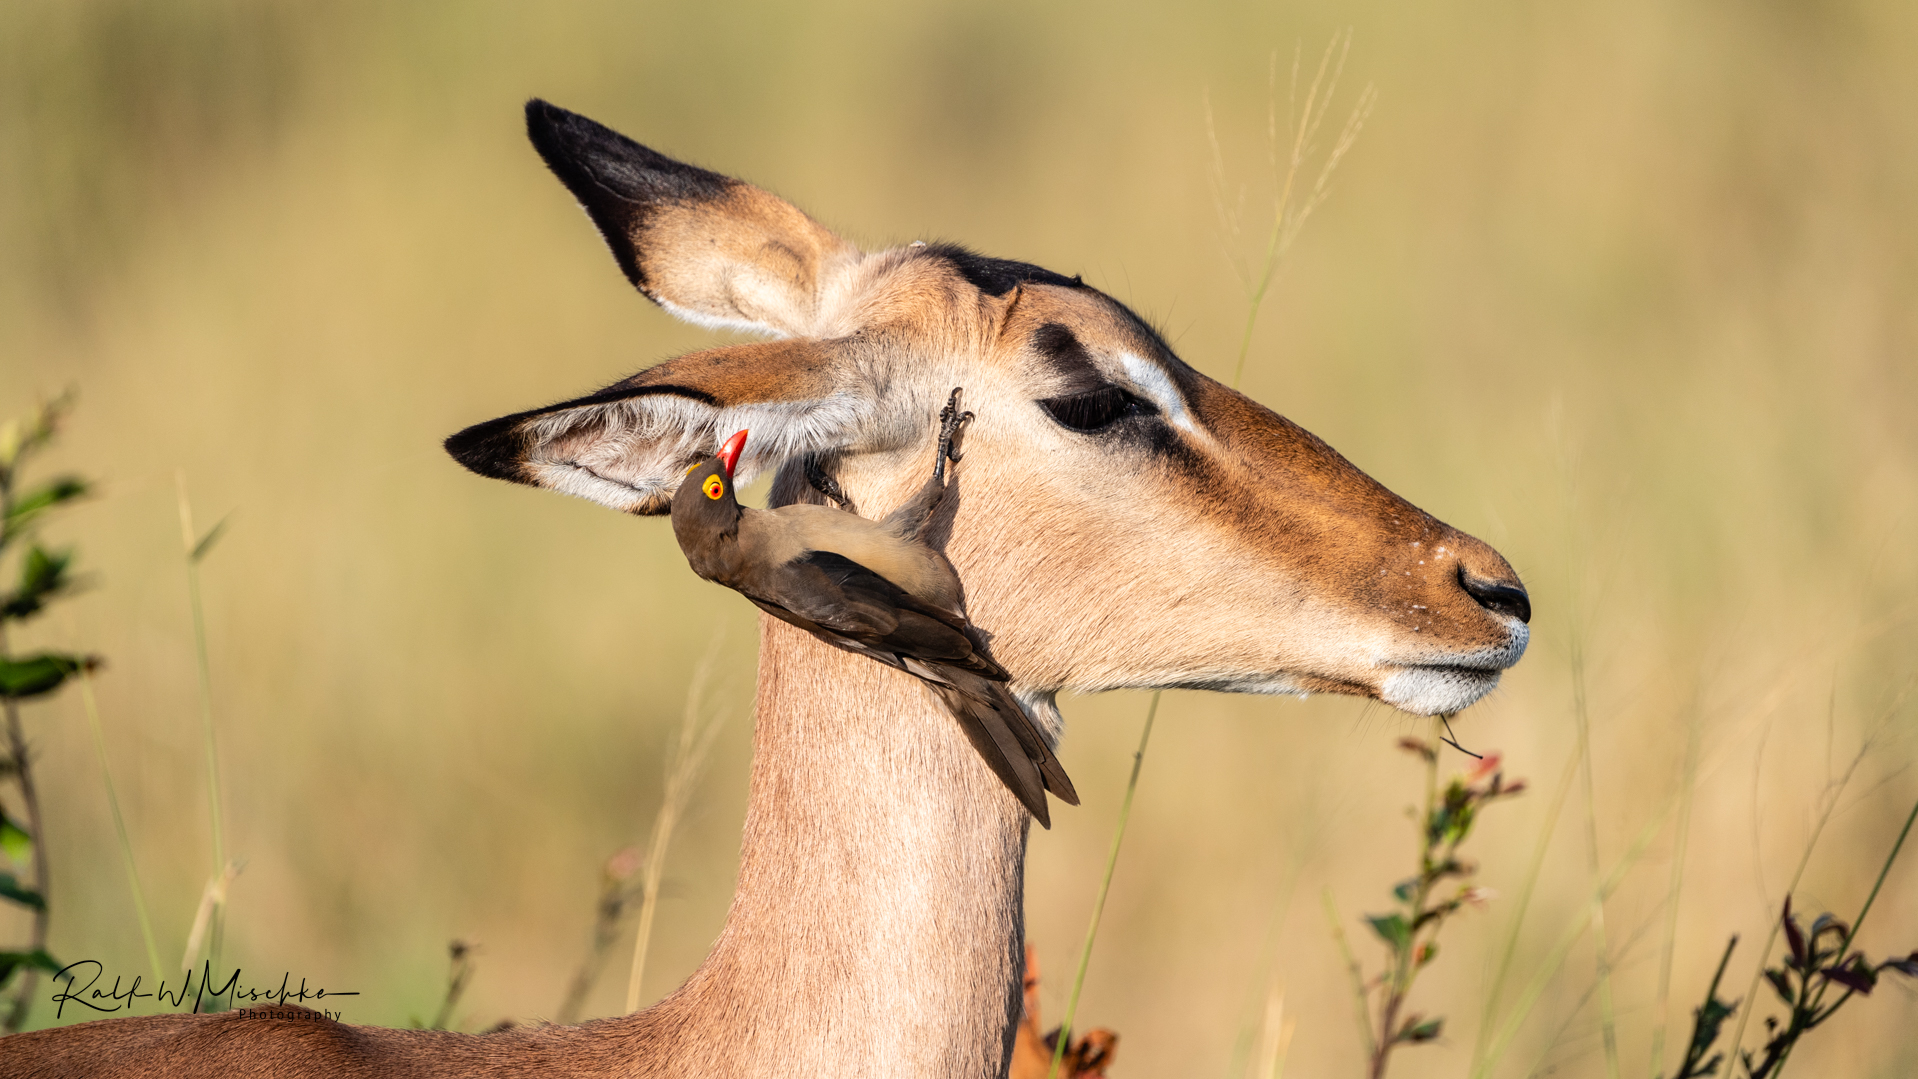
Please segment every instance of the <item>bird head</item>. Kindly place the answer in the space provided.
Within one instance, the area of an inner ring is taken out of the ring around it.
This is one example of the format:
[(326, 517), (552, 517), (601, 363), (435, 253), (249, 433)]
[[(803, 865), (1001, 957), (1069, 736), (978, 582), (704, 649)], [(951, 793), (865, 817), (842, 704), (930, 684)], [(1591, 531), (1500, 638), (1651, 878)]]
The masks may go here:
[(677, 528), (681, 526), (728, 531), (735, 527), (742, 511), (736, 498), (733, 475), (739, 457), (745, 445), (748, 431), (742, 430), (732, 435), (715, 455), (695, 463), (687, 472), (674, 498), (671, 512)]

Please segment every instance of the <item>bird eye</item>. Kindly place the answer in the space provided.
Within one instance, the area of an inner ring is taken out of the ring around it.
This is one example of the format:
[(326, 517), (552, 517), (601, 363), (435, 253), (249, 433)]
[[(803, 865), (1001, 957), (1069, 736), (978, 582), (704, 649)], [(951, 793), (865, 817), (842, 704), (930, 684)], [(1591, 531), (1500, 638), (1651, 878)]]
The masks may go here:
[(718, 475), (711, 475), (706, 480), (703, 486), (704, 492), (709, 499), (719, 500), (724, 494), (724, 483)]
[(1042, 400), (1038, 402), (1055, 420), (1065, 427), (1081, 432), (1098, 430), (1128, 416), (1150, 414), (1157, 411), (1151, 404), (1116, 386), (1109, 384), (1084, 393)]

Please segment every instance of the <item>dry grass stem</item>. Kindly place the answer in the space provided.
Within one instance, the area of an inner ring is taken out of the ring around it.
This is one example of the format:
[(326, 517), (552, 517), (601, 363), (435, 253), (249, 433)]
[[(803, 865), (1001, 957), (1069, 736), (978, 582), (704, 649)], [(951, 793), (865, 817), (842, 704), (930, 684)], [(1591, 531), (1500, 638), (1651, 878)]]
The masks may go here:
[[(209, 946), (214, 932), (226, 904), (230, 886), (242, 867), (230, 862), (207, 882), (188, 935), (181, 966), (183, 971), (190, 974), (203, 949)], [(217, 955), (211, 955), (210, 959), (217, 964)]]
[(1236, 389), (1243, 375), (1255, 323), (1282, 261), (1308, 219), (1329, 194), (1329, 180), (1344, 156), (1354, 145), (1376, 101), (1376, 88), (1367, 84), (1307, 189), (1303, 179), (1318, 148), (1315, 141), (1326, 117), (1349, 52), (1352, 34), (1349, 28), (1329, 41), (1308, 87), (1303, 105), (1297, 104), (1302, 55), (1295, 46), (1286, 116), (1287, 144), (1281, 153), (1277, 103), (1277, 53), (1272, 54), (1269, 77), (1267, 141), (1275, 191), (1264, 251), (1256, 272), (1240, 257), (1245, 191), (1241, 184), (1228, 210), (1224, 161), (1208, 93), (1202, 98), (1208, 140), (1212, 153), (1211, 186), (1228, 256), (1247, 296), (1248, 310), (1231, 384)]
[(667, 766), (667, 779), (661, 803), (655, 817), (642, 865), (641, 907), (624, 1008), (628, 1014), (638, 1011), (642, 997), (642, 984), (651, 932), (657, 910), (665, 856), (676, 827), (684, 813), (707, 756), (726, 718), (723, 711), (707, 716), (706, 697), (724, 638), (723, 630), (715, 636), (694, 674), (683, 710), (678, 739)]
[(1689, 837), (1692, 806), (1696, 789), (1698, 761), (1702, 731), (1702, 721), (1695, 701), (1688, 727), (1688, 735), (1681, 780), (1679, 809), (1675, 832), (1671, 871), (1665, 904), (1665, 924), (1653, 1016), (1654, 1020), (1650, 1055), (1652, 1074), (1660, 1074), (1665, 1046), (1671, 978), (1676, 949), (1679, 908)]
[(1258, 1079), (1282, 1079), (1286, 1057), (1295, 1029), (1295, 1022), (1284, 1015), (1284, 992), (1275, 977), (1269, 993), (1262, 1023), (1257, 1073)]
[[(1874, 738), (1867, 737), (1840, 777), (1828, 783), (1817, 812), (1812, 830), (1784, 893), (1787, 898), (1796, 893), (1813, 854), (1844, 792), (1874, 745)], [(1772, 924), (1758, 954), (1753, 975), (1742, 1001), (1754, 1002), (1782, 926), (1780, 920), (1770, 919)], [(1744, 1035), (1753, 1007), (1741, 1007), (1729, 1047), (1734, 1061), (1742, 1059)]]
[(130, 890), (151, 969), (156, 982), (163, 979), (163, 969), (132, 847), (108, 761), (105, 741), (89, 672), (83, 670), (78, 675), (81, 696), (100, 763), (102, 778), (126, 870)]

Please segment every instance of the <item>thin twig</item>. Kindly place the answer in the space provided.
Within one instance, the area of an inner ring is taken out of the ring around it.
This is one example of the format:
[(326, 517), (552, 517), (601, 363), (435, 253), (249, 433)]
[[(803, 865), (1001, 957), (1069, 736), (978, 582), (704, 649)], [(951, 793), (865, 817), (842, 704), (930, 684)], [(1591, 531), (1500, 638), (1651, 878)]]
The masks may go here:
[(447, 990), (439, 1010), (428, 1029), (435, 1030), (446, 1030), (456, 1008), (474, 975), (478, 946), (464, 940), (454, 940), (449, 945), (450, 964)]

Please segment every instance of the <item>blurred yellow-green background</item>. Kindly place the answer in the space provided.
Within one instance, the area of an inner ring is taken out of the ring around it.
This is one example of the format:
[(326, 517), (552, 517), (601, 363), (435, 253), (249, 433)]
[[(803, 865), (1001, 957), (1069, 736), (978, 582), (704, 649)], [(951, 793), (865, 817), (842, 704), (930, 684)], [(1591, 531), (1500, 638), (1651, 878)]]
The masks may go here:
[[(1256, 331), (1244, 386), (1414, 502), (1503, 550), (1533, 590), (1533, 650), (1456, 728), (1468, 746), (1499, 749), (1533, 791), (1489, 812), (1471, 849), (1500, 900), (1458, 919), (1412, 1001), (1448, 1033), (1395, 1059), (1394, 1076), (1464, 1076), (1538, 835), (1576, 745), (1580, 687), (1591, 725), (1591, 801), (1576, 780), (1548, 846), (1503, 1010), (1586, 907), (1595, 877), (1662, 821), (1606, 909), (1606, 954), (1579, 938), (1496, 1074), (1606, 1075), (1597, 971), (1606, 965), (1620, 1074), (1650, 1075), (1652, 1031), (1664, 1021), (1669, 1074), (1728, 934), (1741, 934), (1725, 995), (1738, 996), (1823, 806), (1837, 802), (1797, 892), (1800, 909), (1855, 912), (1918, 791), (1912, 686), (1918, 665), (1918, 6), (1899, 0), (1390, 4), (625, 4), (12, 2), (0, 7), (0, 414), (75, 387), (79, 406), (45, 466), (97, 478), (98, 495), (51, 525), (49, 539), (77, 544), (91, 584), (13, 642), (101, 652), (101, 720), (164, 955), (178, 955), (211, 863), (196, 681), (174, 486), (182, 475), (200, 525), (231, 521), (203, 574), (234, 883), (226, 950), (243, 967), (359, 991), (347, 1019), (399, 1025), (438, 1006), (452, 937), (483, 945), (459, 1022), (553, 1015), (587, 944), (602, 864), (649, 829), (682, 699), (707, 642), (726, 631), (717, 695), (733, 712), (672, 852), (644, 996), (657, 999), (695, 967), (725, 916), (744, 805), (754, 636), (746, 603), (691, 578), (664, 524), (465, 474), (437, 446), (464, 424), (581, 393), (713, 338), (669, 319), (628, 287), (586, 220), (524, 142), (518, 107), (539, 94), (677, 156), (766, 185), (868, 246), (939, 237), (1085, 277), (1160, 322), (1189, 363), (1229, 378), (1247, 307), (1235, 262), (1257, 261), (1274, 178), (1266, 150), (1272, 55), (1281, 75), (1347, 26), (1354, 41), (1328, 127), (1372, 84), (1379, 103), (1286, 262)], [(1080, 1014), (1122, 1034), (1117, 1076), (1231, 1074), (1235, 1043), (1277, 986), (1293, 1029), (1288, 1074), (1357, 1074), (1363, 1053), (1322, 899), (1329, 894), (1368, 967), (1381, 961), (1356, 920), (1410, 872), (1419, 767), (1391, 744), (1420, 726), (1377, 705), (1167, 694)], [(26, 709), (46, 793), (56, 953), (139, 974), (145, 955), (77, 692)], [(1146, 702), (1123, 694), (1067, 701), (1064, 758), (1086, 799), (1031, 844), (1028, 928), (1046, 966), (1046, 1019), (1059, 1017)], [(1907, 982), (1850, 1004), (1792, 1058), (1799, 1075), (1904, 1076), (1918, 1071), (1918, 997)], [(1918, 851), (1893, 868), (1860, 943), (1875, 956), (1918, 947)], [(1689, 732), (1700, 746), (1668, 1002), (1658, 992)], [(1243, 186), (1251, 234), (1231, 237), (1215, 210), (1208, 98), (1231, 203)], [(620, 1009), (624, 943), (590, 1010)]]

